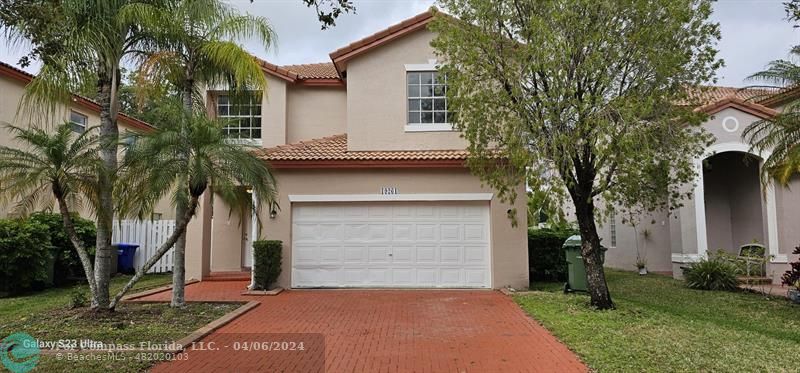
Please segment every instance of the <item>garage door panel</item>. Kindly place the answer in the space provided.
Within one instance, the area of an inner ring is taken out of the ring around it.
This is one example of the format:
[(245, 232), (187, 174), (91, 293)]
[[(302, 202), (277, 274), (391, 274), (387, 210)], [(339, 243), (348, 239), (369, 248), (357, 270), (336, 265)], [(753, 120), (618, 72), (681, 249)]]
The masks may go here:
[(480, 202), (373, 202), (369, 203), (303, 203), (292, 205), (292, 287), (490, 287), (490, 272), (488, 205)]
[(435, 242), (439, 240), (439, 236), (438, 234), (439, 228), (437, 224), (430, 223), (426, 224), (416, 224), (416, 242), (425, 241), (430, 241)]
[(390, 263), (391, 259), (390, 255), (391, 253), (391, 247), (387, 245), (388, 246), (374, 246), (370, 245), (368, 248), (368, 264), (386, 264)]
[(415, 248), (412, 246), (402, 246), (396, 245), (392, 247), (391, 254), (392, 263), (401, 265), (412, 264), (414, 263), (414, 254)]
[(318, 250), (318, 245), (313, 245), (296, 243), (293, 248), (293, 260), (296, 264), (300, 265), (317, 264), (319, 259)]
[(354, 264), (367, 263), (367, 246), (360, 246), (344, 245), (343, 249), (344, 253), (344, 260), (343, 260), (345, 264)]
[(465, 283), (470, 286), (480, 286), (488, 281), (488, 271), (481, 269), (465, 269), (464, 271), (465, 279)]
[(432, 265), (438, 262), (439, 260), (437, 253), (438, 253), (438, 246), (432, 245), (415, 245), (416, 251), (416, 263), (424, 265)]
[(463, 284), (462, 275), (462, 269), (456, 268), (441, 268), (440, 271), (440, 284), (444, 286), (457, 286)]
[(341, 264), (343, 251), (341, 245), (321, 245), (318, 252), (319, 258), (319, 263), (323, 265)]
[(484, 245), (465, 245), (463, 250), (464, 254), (464, 264), (469, 265), (481, 265), (484, 263), (488, 262), (487, 254)]
[(446, 265), (456, 265), (462, 263), (461, 256), (462, 248), (461, 246), (441, 245), (439, 248), (439, 252), (441, 256), (439, 262)]
[(440, 224), (440, 229), (441, 235), (440, 237), (441, 241), (461, 241), (461, 237), (462, 225), (458, 224)]
[(487, 240), (486, 231), (487, 227), (482, 224), (464, 224), (463, 231), (464, 229), (464, 241), (480, 241), (482, 242)]

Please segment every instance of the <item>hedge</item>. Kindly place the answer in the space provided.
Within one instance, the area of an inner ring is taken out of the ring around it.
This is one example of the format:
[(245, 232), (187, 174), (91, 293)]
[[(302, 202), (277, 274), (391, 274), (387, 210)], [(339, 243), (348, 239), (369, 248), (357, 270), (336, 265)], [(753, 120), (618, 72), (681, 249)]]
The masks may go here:
[[(31, 221), (43, 224), (48, 227), (50, 235), (50, 243), (52, 247), (52, 254), (55, 260), (54, 266), (54, 280), (56, 286), (68, 283), (71, 279), (85, 279), (84, 271), (77, 252), (68, 237), (63, 225), (63, 221), (61, 215), (56, 213), (38, 212), (31, 215), (29, 219)], [(72, 217), (76, 233), (91, 255), (96, 242), (96, 228), (94, 223), (90, 220), (79, 217), (76, 213)]]
[(47, 225), (33, 221), (18, 219), (0, 219), (0, 291), (7, 293), (18, 293), (33, 289), (43, 288), (50, 285), (50, 276), (53, 257), (51, 251), (49, 229)]
[(278, 240), (258, 240), (253, 243), (254, 253), (254, 283), (255, 289), (264, 290), (269, 290), (278, 278), (281, 272), (282, 252), (282, 241)]
[(529, 261), (530, 281), (544, 281), (548, 282), (563, 281), (567, 280), (567, 266), (565, 257), (565, 253), (562, 246), (566, 239), (571, 236), (578, 233), (574, 230), (558, 230), (529, 228), (528, 233), (528, 255)]

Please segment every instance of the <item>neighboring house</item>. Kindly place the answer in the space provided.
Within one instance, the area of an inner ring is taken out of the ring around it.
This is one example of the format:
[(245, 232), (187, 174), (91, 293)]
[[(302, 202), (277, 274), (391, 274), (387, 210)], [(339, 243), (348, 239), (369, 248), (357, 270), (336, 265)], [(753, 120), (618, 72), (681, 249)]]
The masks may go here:
[[(83, 131), (87, 128), (100, 125), (99, 112), (100, 108), (97, 103), (89, 99), (78, 95), (73, 95), (70, 105), (60, 105), (56, 114), (62, 118), (58, 122), (48, 123), (40, 123), (27, 120), (28, 116), (23, 114), (17, 115), (19, 106), (25, 92), (25, 88), (35, 76), (0, 61), (0, 92), (3, 92), (3, 98), (0, 102), (0, 145), (11, 147), (18, 146), (9, 132), (5, 127), (5, 123), (23, 127), (30, 125), (37, 126), (41, 128), (53, 128), (67, 120), (71, 121), (76, 132)], [(121, 136), (128, 132), (140, 133), (153, 130), (151, 126), (146, 123), (121, 113), (118, 122)], [(174, 218), (174, 208), (170, 207), (168, 197), (158, 204), (153, 215), (154, 219)], [(13, 209), (13, 205), (0, 206), (0, 217), (6, 217)], [(88, 216), (88, 212), (82, 210), (81, 215)]]
[(637, 238), (641, 252), (645, 252), (648, 270), (670, 272), (676, 277), (682, 276), (682, 267), (720, 249), (736, 255), (741, 245), (757, 242), (767, 247), (770, 257), (767, 272), (775, 281), (788, 267), (787, 262), (793, 248), (800, 243), (800, 230), (796, 227), (800, 218), (800, 179), (795, 178), (788, 188), (774, 185), (763, 186), (759, 178), (761, 161), (769, 154), (752, 154), (749, 146), (742, 138), (742, 131), (756, 121), (777, 115), (789, 100), (797, 99), (800, 88), (775, 94), (759, 89), (743, 89), (712, 86), (701, 99), (706, 104), (696, 109), (709, 114), (709, 119), (701, 126), (715, 137), (714, 141), (706, 150), (702, 158), (694, 160), (698, 176), (693, 185), (685, 185), (693, 191), (693, 198), (684, 201), (683, 206), (670, 214), (659, 212), (639, 217), (638, 222), (638, 237), (629, 223), (623, 223), (623, 216), (615, 214), (600, 228), (603, 245), (609, 247), (606, 257), (607, 266), (635, 270)]
[[(248, 270), (252, 263), (252, 240), (256, 238), (283, 240), (283, 270), (277, 284), (283, 287), (389, 287), (492, 288), (528, 286), (525, 189), (520, 184), (516, 201), (511, 205), (501, 202), (498, 197), (465, 167), (466, 141), (450, 126), (445, 95), (445, 78), (436, 72), (435, 53), (429, 42), (436, 36), (426, 28), (432, 16), (428, 11), (330, 53), (332, 63), (280, 66), (262, 62), (268, 82), (267, 90), (250, 101), (233, 105), (224, 91), (207, 91), (208, 108), (216, 116), (238, 121), (228, 130), (232, 137), (261, 146), (260, 155), (275, 171), (279, 187), (278, 209), (264, 208), (260, 228), (249, 212), (233, 213), (218, 199), (205, 198), (188, 232), (187, 277), (201, 279), (212, 277), (217, 272)], [(509, 215), (515, 215), (518, 225), (513, 226)]]

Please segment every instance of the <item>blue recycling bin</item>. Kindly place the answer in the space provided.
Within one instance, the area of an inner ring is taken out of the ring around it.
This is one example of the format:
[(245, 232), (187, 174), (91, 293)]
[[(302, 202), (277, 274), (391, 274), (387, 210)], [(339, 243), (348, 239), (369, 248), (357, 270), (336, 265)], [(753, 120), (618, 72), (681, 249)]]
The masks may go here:
[(115, 245), (118, 251), (118, 271), (125, 273), (131, 273), (135, 272), (134, 259), (136, 250), (139, 246), (139, 244), (127, 243), (119, 243)]

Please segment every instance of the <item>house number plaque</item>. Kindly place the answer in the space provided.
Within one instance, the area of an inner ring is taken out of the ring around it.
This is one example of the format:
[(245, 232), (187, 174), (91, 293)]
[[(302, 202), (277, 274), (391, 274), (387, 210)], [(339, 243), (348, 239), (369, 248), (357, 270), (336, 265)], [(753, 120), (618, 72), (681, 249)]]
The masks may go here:
[(383, 195), (394, 195), (399, 194), (399, 192), (397, 188), (395, 187), (381, 187), (380, 190), (380, 194)]

